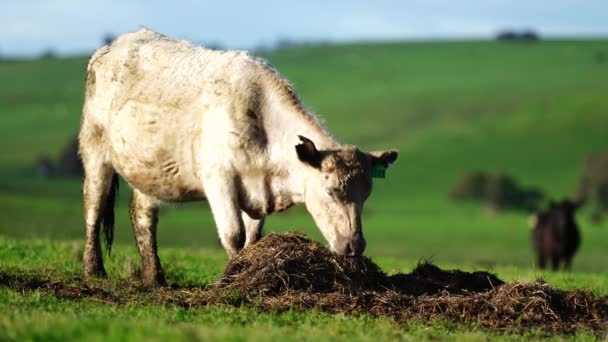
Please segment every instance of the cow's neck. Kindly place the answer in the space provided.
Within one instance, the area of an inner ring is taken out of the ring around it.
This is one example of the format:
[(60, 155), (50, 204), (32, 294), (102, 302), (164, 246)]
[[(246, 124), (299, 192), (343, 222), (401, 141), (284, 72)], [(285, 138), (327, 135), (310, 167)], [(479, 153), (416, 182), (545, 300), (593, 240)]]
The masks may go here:
[(269, 162), (275, 171), (271, 183), (272, 192), (276, 197), (277, 206), (282, 201), (296, 204), (304, 202), (304, 188), (307, 177), (313, 170), (299, 160), (296, 153), (295, 146), (301, 142), (298, 136), (303, 136), (313, 141), (319, 150), (338, 149), (339, 144), (316, 119), (302, 108), (292, 103), (280, 103), (267, 113), (269, 116), (267, 121), (268, 147), (268, 154)]

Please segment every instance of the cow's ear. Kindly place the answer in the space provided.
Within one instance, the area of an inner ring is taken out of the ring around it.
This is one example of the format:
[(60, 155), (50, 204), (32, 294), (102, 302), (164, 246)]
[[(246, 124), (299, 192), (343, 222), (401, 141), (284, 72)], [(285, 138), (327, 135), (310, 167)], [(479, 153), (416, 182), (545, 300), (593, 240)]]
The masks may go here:
[(369, 153), (372, 163), (372, 178), (385, 178), (386, 170), (390, 164), (394, 163), (398, 156), (398, 152), (395, 150), (391, 150), (387, 151), (377, 151)]
[(301, 142), (301, 143), (296, 145), (295, 147), (299, 160), (316, 168), (320, 168), (322, 157), (321, 153), (317, 150), (315, 145), (311, 140), (307, 138), (302, 136), (298, 136)]
[(391, 164), (395, 162), (398, 157), (398, 151), (394, 150), (389, 150), (387, 151), (378, 151), (370, 152), (369, 154), (372, 160), (372, 166), (382, 166), (385, 168)]

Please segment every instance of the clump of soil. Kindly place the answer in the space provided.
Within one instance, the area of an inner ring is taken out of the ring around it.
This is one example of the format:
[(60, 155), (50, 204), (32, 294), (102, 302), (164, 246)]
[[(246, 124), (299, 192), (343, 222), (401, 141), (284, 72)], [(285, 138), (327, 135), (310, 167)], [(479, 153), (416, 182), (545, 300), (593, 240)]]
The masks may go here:
[(336, 292), (345, 293), (357, 293), (363, 291), (384, 291), (391, 290), (399, 293), (414, 295), (433, 294), (443, 291), (450, 293), (477, 292), (487, 290), (504, 283), (494, 275), (486, 272), (469, 273), (456, 270), (452, 271), (445, 271), (427, 262), (421, 262), (411, 274), (397, 274), (389, 276), (367, 257), (350, 258), (333, 255), (325, 246), (300, 234), (288, 233), (286, 234), (270, 234), (240, 253), (231, 260), (216, 288), (268, 296), (279, 295), (288, 291), (304, 291), (318, 293)]
[(409, 274), (396, 274), (388, 276), (368, 258), (351, 259), (333, 255), (324, 246), (301, 235), (291, 234), (270, 234), (232, 259), (220, 280), (212, 291), (220, 294), (224, 291), (235, 291), (246, 295), (246, 300), (268, 310), (285, 310), (293, 308), (316, 308), (335, 313), (347, 313), (358, 312), (404, 320), (446, 319), (466, 323), (476, 323), (488, 328), (521, 331), (532, 329), (556, 332), (572, 332), (578, 329), (586, 329), (601, 333), (608, 329), (608, 297), (596, 297), (591, 292), (581, 290), (565, 291), (552, 288), (541, 280), (531, 284), (514, 282), (506, 284), (493, 274), (486, 272), (465, 272), (458, 270), (445, 271), (427, 262), (422, 262)]
[(346, 258), (333, 255), (327, 248), (303, 235), (289, 233), (287, 234), (270, 234), (241, 252), (231, 260), (217, 286), (218, 289), (227, 289), (242, 292), (254, 292), (261, 295), (279, 295), (287, 291), (306, 291), (320, 293), (336, 291), (343, 292), (356, 292), (363, 289), (376, 290), (385, 288), (388, 284), (388, 277), (379, 267), (366, 257), (356, 258)]
[(252, 305), (260, 310), (273, 311), (314, 308), (331, 313), (362, 313), (393, 318), (398, 321), (413, 320), (445, 319), (462, 323), (473, 323), (491, 329), (521, 332), (534, 329), (550, 332), (573, 332), (579, 329), (591, 331), (598, 335), (605, 334), (608, 328), (608, 297), (598, 297), (588, 291), (578, 290), (566, 291), (553, 288), (539, 279), (534, 283), (503, 282), (491, 273), (479, 272), (445, 271), (429, 263), (420, 263), (411, 274), (387, 275), (367, 257), (352, 259), (335, 256), (320, 244), (298, 234), (270, 234), (243, 251), (229, 263), (221, 279), (211, 288), (174, 286), (152, 290), (143, 288), (141, 284), (130, 279), (111, 282), (84, 282), (78, 276), (70, 280), (52, 280), (48, 274), (35, 276), (30, 272), (7, 272), (0, 269), (0, 285), (20, 291), (41, 291), (57, 297), (72, 300), (87, 299), (102, 303), (121, 304), (168, 304), (191, 308), (213, 305)]
[(442, 292), (446, 292), (452, 294), (458, 294), (487, 291), (505, 283), (491, 273), (481, 271), (471, 272), (465, 272), (458, 270), (443, 270), (436, 266), (428, 262), (422, 262), (409, 274), (395, 274), (389, 277), (392, 289), (400, 293), (418, 296), (426, 294), (436, 294)]

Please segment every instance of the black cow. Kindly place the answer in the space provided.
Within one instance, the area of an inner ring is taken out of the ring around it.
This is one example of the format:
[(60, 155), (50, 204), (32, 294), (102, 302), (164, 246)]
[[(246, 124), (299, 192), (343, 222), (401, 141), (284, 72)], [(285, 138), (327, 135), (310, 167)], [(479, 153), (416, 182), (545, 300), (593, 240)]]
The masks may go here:
[(539, 268), (544, 269), (548, 258), (551, 260), (553, 270), (558, 270), (563, 260), (565, 269), (570, 269), (572, 259), (580, 244), (580, 233), (577, 225), (575, 221), (575, 213), (582, 203), (578, 202), (574, 202), (566, 199), (556, 203), (552, 202), (546, 210), (536, 214), (533, 226), (532, 237), (533, 246), (537, 255)]

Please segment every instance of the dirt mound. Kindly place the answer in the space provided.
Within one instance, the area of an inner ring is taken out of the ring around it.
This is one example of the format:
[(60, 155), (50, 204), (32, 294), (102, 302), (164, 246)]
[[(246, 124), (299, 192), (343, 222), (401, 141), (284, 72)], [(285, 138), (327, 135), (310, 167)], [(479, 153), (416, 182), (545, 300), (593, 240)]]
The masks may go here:
[(378, 292), (374, 291), (365, 291), (354, 294), (348, 294), (333, 292), (320, 294), (316, 293), (288, 292), (276, 297), (261, 297), (250, 300), (266, 310), (279, 311), (294, 308), (306, 309), (315, 308), (332, 313), (362, 313), (393, 318), (399, 322), (408, 320), (423, 321), (434, 319), (441, 319), (468, 324), (472, 323), (488, 328), (503, 331), (523, 332), (533, 330), (557, 333), (572, 333), (579, 329), (591, 331), (597, 334), (605, 334), (608, 327), (608, 297), (598, 298), (589, 292), (580, 290), (568, 291), (556, 290), (540, 280), (531, 284), (513, 282), (496, 287), (488, 291), (459, 294), (451, 294), (445, 291), (432, 295), (419, 296), (403, 294), (393, 291)]
[(301, 235), (289, 233), (280, 235), (270, 234), (242, 252), (229, 263), (221, 279), (212, 291), (221, 296), (222, 291), (235, 291), (246, 295), (246, 301), (268, 310), (287, 310), (293, 308), (315, 308), (334, 313), (350, 313), (357, 312), (392, 317), (400, 321), (408, 319), (418, 320), (443, 319), (466, 323), (476, 323), (488, 328), (521, 331), (532, 329), (556, 332), (572, 332), (578, 329), (585, 329), (601, 333), (608, 329), (608, 297), (599, 298), (585, 290), (564, 291), (552, 288), (541, 280), (531, 284), (513, 282), (506, 284), (491, 273), (481, 272), (445, 271), (427, 262), (422, 262), (409, 274), (386, 275), (379, 267), (368, 258), (352, 259), (335, 256), (324, 246)]
[(389, 281), (392, 285), (392, 289), (400, 293), (418, 296), (425, 294), (434, 294), (442, 292), (446, 292), (452, 294), (459, 294), (486, 291), (505, 283), (491, 273), (481, 271), (473, 272), (465, 272), (458, 270), (443, 270), (436, 266), (428, 262), (422, 262), (409, 274), (397, 274), (389, 276)]
[(285, 234), (270, 234), (242, 252), (231, 260), (218, 284), (217, 288), (270, 296), (279, 295), (288, 291), (305, 291), (317, 293), (335, 292), (346, 293), (357, 293), (361, 291), (384, 291), (391, 290), (404, 294), (416, 295), (433, 294), (443, 291), (450, 293), (477, 292), (490, 289), (504, 283), (494, 275), (486, 272), (469, 273), (456, 270), (452, 271), (445, 271), (427, 262), (423, 262), (410, 274), (396, 274), (388, 277), (373, 261), (365, 257), (357, 258), (348, 258), (334, 255), (327, 248), (303, 235), (292, 233)]
[(289, 233), (285, 234), (270, 234), (248, 248), (244, 250), (231, 260), (216, 288), (235, 290), (242, 292), (254, 292), (264, 295), (278, 295), (289, 290), (298, 291), (308, 291), (320, 293), (336, 291), (343, 292), (356, 292), (362, 289), (377, 290), (385, 287), (389, 278), (381, 271), (379, 267), (366, 257), (358, 258), (346, 258), (333, 255), (326, 247), (299, 234)]

